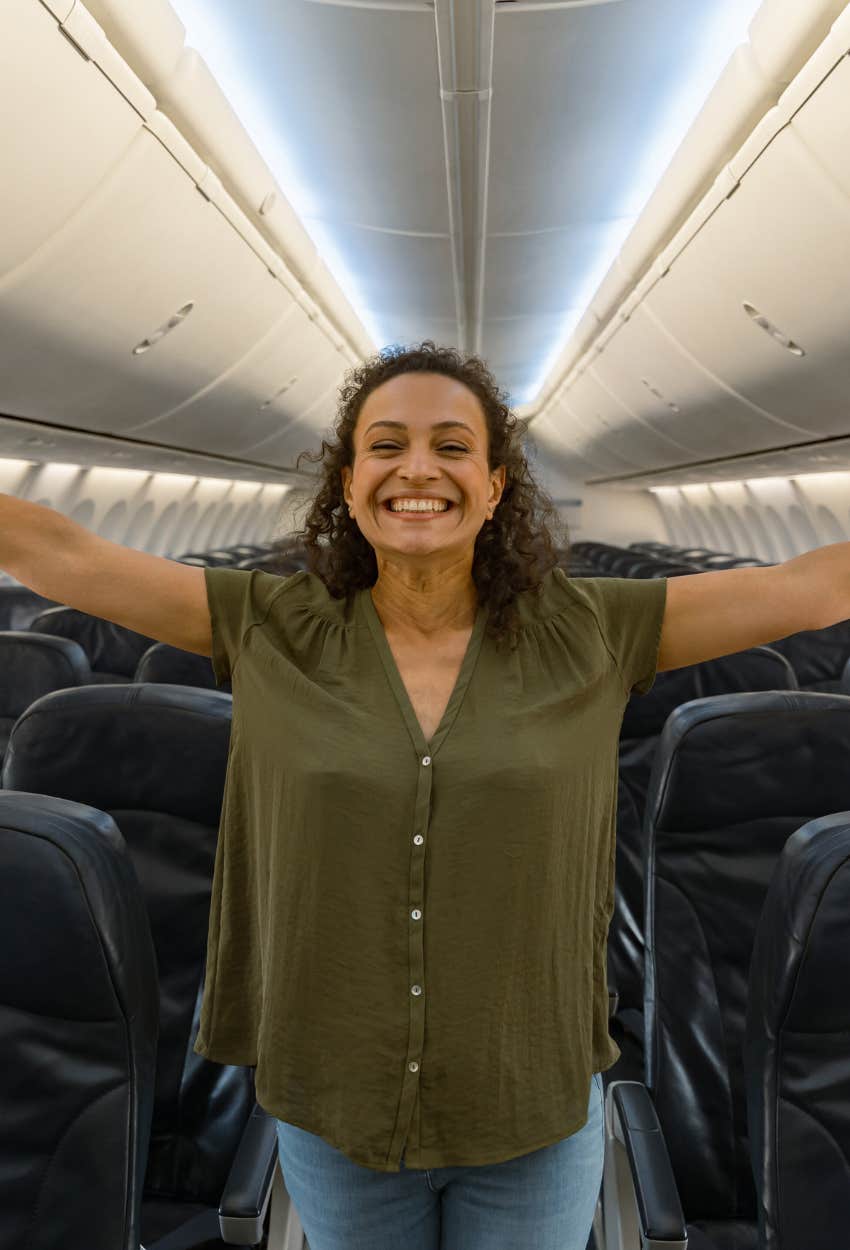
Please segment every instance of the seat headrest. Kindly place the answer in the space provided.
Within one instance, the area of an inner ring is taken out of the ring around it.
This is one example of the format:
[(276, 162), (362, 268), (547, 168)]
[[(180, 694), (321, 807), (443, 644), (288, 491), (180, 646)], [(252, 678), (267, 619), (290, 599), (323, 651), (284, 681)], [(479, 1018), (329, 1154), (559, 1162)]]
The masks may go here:
[(850, 807), (850, 696), (804, 691), (773, 691), (731, 694), (689, 702), (676, 709), (668, 719), (660, 739), (648, 787), (646, 819), (652, 826), (667, 830), (717, 829), (772, 815), (805, 819)]
[(218, 828), (230, 738), (232, 696), (225, 693), (167, 684), (106, 684), (56, 691), (37, 700), (15, 723), (3, 765), (2, 784), (7, 789), (56, 792), (71, 800), (88, 802), (104, 810), (135, 809), (164, 812)]
[(797, 683), (794, 671), (788, 660), (778, 652), (766, 647), (756, 647), (742, 652), (698, 664), (659, 673), (652, 689), (644, 696), (632, 696), (627, 704), (620, 735), (621, 739), (643, 738), (660, 734), (669, 715), (679, 706), (688, 701), (729, 693), (779, 689), (797, 689)]
[(156, 641), (127, 628), (69, 607), (58, 607), (40, 613), (29, 625), (31, 631), (52, 634), (73, 639), (83, 647), (94, 671), (116, 674), (132, 679), (141, 656)]
[(0, 631), (0, 716), (17, 718), (36, 700), (45, 694), (61, 688), (83, 685), (91, 681), (91, 671), (85, 651), (77, 642), (67, 638), (27, 631)]

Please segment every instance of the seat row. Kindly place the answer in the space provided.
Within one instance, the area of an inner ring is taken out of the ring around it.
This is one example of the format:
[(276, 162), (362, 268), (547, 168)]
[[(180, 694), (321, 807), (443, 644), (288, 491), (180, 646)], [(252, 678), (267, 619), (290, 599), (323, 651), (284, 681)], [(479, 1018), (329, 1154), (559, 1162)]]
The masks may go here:
[[(630, 882), (642, 886), (642, 917), (623, 936), (643, 949), (640, 1012), (628, 1005), (614, 1020), (632, 1035), (630, 1049), (611, 1025), (623, 1057), (603, 1075), (606, 1089), (606, 1160), (598, 1250), (630, 1250), (668, 1243), (696, 1250), (819, 1250), (844, 1243), (850, 1218), (850, 1047), (850, 1000), (838, 990), (850, 960), (850, 697), (780, 689), (697, 698), (677, 707), (664, 723), (647, 782), (639, 845), (631, 844)], [(618, 891), (623, 889), (622, 861), (618, 847)]]
[[(820, 1249), (804, 1198), (789, 1204), (783, 1175), (783, 1211), (769, 1189), (782, 1167), (781, 1150), (809, 1150), (808, 1137), (828, 1134), (832, 1150), (822, 1177), (833, 1179), (846, 1161), (840, 1067), (829, 1063), (804, 1127), (782, 1122), (781, 1059), (799, 1064), (793, 1035), (773, 1047), (770, 1073), (746, 1056), (761, 1054), (778, 1028), (764, 1013), (745, 1053), (742, 1008), (775, 982), (749, 964), (768, 890), (789, 835), (812, 817), (845, 818), (850, 830), (850, 795), (840, 766), (850, 745), (850, 698), (797, 690), (795, 673), (783, 657), (768, 648), (660, 676), (653, 691), (626, 708), (621, 741), (621, 810), (632, 804), (640, 818), (631, 844), (618, 826), (617, 888), (609, 952), (620, 920), (623, 942), (609, 964), (609, 984), (622, 995), (612, 1027), (615, 1037), (628, 1039), (620, 1063), (606, 1073), (608, 1150), (603, 1198), (604, 1250), (631, 1250), (629, 1218), (647, 1234), (685, 1232), (700, 1250), (766, 1245), (773, 1200), (777, 1222), (800, 1219), (808, 1245)], [(213, 858), (227, 753), (231, 700), (222, 692), (128, 681), (57, 690), (31, 703), (13, 725), (0, 800), (36, 800), (39, 828), (24, 825), (40, 854), (50, 842), (43, 829), (66, 828), (68, 813), (45, 810), (51, 801), (83, 807), (92, 824), (81, 845), (112, 818), (125, 844), (148, 912), (158, 980), (159, 1046), (156, 1049), (149, 1145), (134, 1138), (135, 1180), (125, 1214), (137, 1202), (147, 1249), (199, 1245), (214, 1230), (252, 1237), (260, 1229), (274, 1171), (274, 1141), (265, 1114), (252, 1104), (251, 1070), (210, 1065), (194, 1055)], [(67, 915), (52, 903), (33, 905), (18, 875), (1, 873), (13, 902), (8, 1034), (23, 1044), (25, 1057), (9, 1066), (18, 1073), (37, 1070), (50, 1043), (51, 1010), (26, 998), (39, 968), (55, 970), (70, 994), (88, 958), (27, 960), (22, 952), (49, 936), (52, 952), (69, 950), (77, 929), (61, 929)], [(79, 1138), (72, 1133), (70, 1155), (57, 1137), (46, 1098), (29, 1125), (30, 1106), (11, 1089), (7, 1159), (19, 1159), (21, 1142), (45, 1188), (39, 1212), (48, 1228), (63, 1202), (87, 1189), (83, 1221), (93, 1218), (92, 1202), (108, 1198), (109, 1158), (101, 1158), (104, 1192), (77, 1184)], [(108, 1141), (109, 1101), (80, 1094), (89, 1050), (62, 1037), (74, 1057), (72, 1089), (50, 1089), (62, 1125), (82, 1107)], [(147, 1053), (141, 1040), (129, 1050), (123, 1045), (126, 1079), (114, 1099), (145, 1120), (139, 1072), (134, 1086), (126, 1055)], [(93, 1027), (110, 1018), (101, 1001), (79, 1020), (63, 1000), (55, 1014), (88, 1028), (101, 1059), (107, 1042)], [(767, 1126), (761, 1154), (748, 1153), (750, 1098)], [(4, 1218), (33, 1219), (30, 1191), (24, 1188)], [(129, 1165), (134, 1115), (126, 1114), (122, 1164)], [(174, 1103), (192, 1108), (175, 1138)], [(626, 1197), (634, 1170), (637, 1194), (633, 1212)], [(10, 824), (15, 863), (22, 829)], [(823, 912), (833, 926), (850, 912)], [(52, 1190), (53, 1165), (64, 1189)]]
[[(6, 1183), (0, 1208), (0, 1245), (85, 1245), (91, 1250), (189, 1250), (218, 1235), (228, 1244), (259, 1244), (277, 1167), (274, 1123), (255, 1102), (251, 1067), (220, 1066), (195, 1055), (211, 885), (230, 731), (231, 698), (221, 692), (145, 684), (61, 689), (36, 701), (13, 726), (0, 792), (0, 1025), (4, 1061), (0, 1066), (0, 1175)], [(850, 1219), (849, 1000), (840, 992), (850, 955), (850, 697), (778, 689), (701, 698), (677, 708), (665, 722), (647, 788), (643, 865), (645, 877), (644, 1071), (624, 1079), (605, 1073), (607, 1146), (599, 1250), (631, 1250), (660, 1242), (700, 1249), (833, 1250)]]
[[(850, 922), (834, 910), (830, 872), (844, 871), (843, 886), (850, 888), (843, 858), (831, 859), (842, 836), (847, 853), (850, 700), (832, 691), (850, 691), (850, 627), (846, 623), (696, 666), (659, 674), (651, 692), (628, 703), (620, 736), (615, 890), (608, 942), (608, 983), (617, 1005), (609, 1027), (622, 1056), (605, 1074), (607, 1143), (601, 1219), (595, 1229), (598, 1250), (636, 1250), (651, 1238), (700, 1250), (817, 1250), (840, 1241), (850, 1215), (850, 1188), (843, 1185), (850, 1154), (846, 1076), (850, 1070), (840, 1033), (825, 1039), (835, 1015), (829, 963), (850, 953)], [(596, 551), (587, 576), (660, 575)], [(816, 956), (803, 958), (802, 934), (810, 934)], [(798, 1165), (811, 1154), (819, 1174)], [(666, 553), (708, 559), (712, 552)]]

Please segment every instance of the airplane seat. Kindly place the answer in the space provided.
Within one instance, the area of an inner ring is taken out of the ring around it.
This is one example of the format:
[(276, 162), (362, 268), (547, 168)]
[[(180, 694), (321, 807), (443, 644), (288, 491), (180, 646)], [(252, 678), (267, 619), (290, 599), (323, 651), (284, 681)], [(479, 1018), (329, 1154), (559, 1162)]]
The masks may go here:
[(174, 558), (178, 561), (188, 563), (191, 559), (192, 563), (199, 562), (204, 566), (214, 567), (223, 566), (229, 566), (231, 563), (231, 556), (222, 554), (213, 555), (213, 554), (201, 552), (190, 552)]
[(47, 609), (61, 605), (40, 595), (23, 585), (13, 585), (5, 584), (0, 587), (0, 630), (26, 630), (33, 619)]
[(667, 719), (681, 705), (699, 699), (737, 692), (796, 689), (796, 679), (789, 661), (768, 647), (756, 647), (740, 653), (658, 674), (651, 690), (643, 696), (632, 696), (626, 706), (620, 735), (614, 906), (609, 929), (607, 954), (609, 987), (619, 994), (619, 1004), (610, 1030), (622, 1053), (616, 1064), (603, 1075), (603, 1084), (613, 1080), (644, 1079), (644, 853), (645, 843), (644, 818), (652, 768)]
[(850, 1167), (850, 1117), (847, 1112), (850, 1089), (850, 998), (842, 991), (850, 979), (850, 809), (809, 822), (788, 838), (768, 890), (753, 950), (745, 1026), (744, 1054), (748, 1119), (758, 1203), (760, 1246), (832, 1250), (841, 1243), (850, 1224), (850, 1188), (845, 1181)]
[(850, 694), (850, 660), (849, 658), (842, 672), (842, 675), (840, 681), (840, 688), (839, 693)]
[(70, 607), (58, 607), (46, 611), (35, 617), (29, 626), (30, 631), (68, 638), (78, 643), (86, 654), (91, 670), (89, 684), (118, 684), (132, 681), (142, 655), (154, 644), (154, 640), (122, 626)]
[(148, 915), (128, 849), (114, 821), (100, 809), (54, 797), (8, 790), (0, 794), (0, 1027), (3, 1061), (0, 1065), (0, 1245), (35, 1250), (81, 1247), (91, 1250), (139, 1250), (141, 1199), (152, 1117), (158, 1021), (157, 966)]
[(157, 643), (142, 654), (133, 679), (136, 682), (163, 683), (210, 689), (220, 689), (226, 693), (232, 693), (230, 681), (218, 688), (210, 657), (176, 648), (164, 643)]
[(743, 1048), (750, 965), (756, 931), (772, 876), (788, 838), (808, 820), (850, 808), (850, 697), (797, 690), (727, 694), (686, 703), (667, 718), (651, 773), (645, 820), (645, 1083), (611, 1081), (606, 1091), (606, 1155), (603, 1202), (606, 1250), (632, 1250), (643, 1242), (628, 1237), (629, 1222), (638, 1235), (673, 1241), (689, 1236), (691, 1250), (755, 1250), (758, 1244), (757, 1199), (749, 1146)]
[(45, 694), (58, 689), (91, 684), (91, 670), (85, 653), (79, 644), (69, 639), (23, 631), (0, 631), (0, 767), (4, 758), (10, 735), (15, 722), (30, 705)]
[(232, 564), (242, 557), (228, 549), (217, 548), (206, 554), (208, 560), (215, 559), (221, 568)]
[(850, 621), (843, 621), (823, 629), (800, 632), (770, 643), (771, 648), (785, 655), (794, 669), (801, 689), (840, 694), (843, 671), (850, 657)]
[(94, 685), (52, 692), (33, 703), (14, 725), (1, 778), (6, 789), (38, 792), (98, 808), (113, 819), (124, 837), (147, 907), (158, 966), (160, 1015), (151, 1133), (142, 1200), (140, 1237), (147, 1250), (190, 1250), (213, 1238), (245, 1245), (259, 1243), (277, 1158), (274, 1120), (255, 1104), (253, 1067), (216, 1064), (194, 1053), (202, 998), (212, 882), (230, 740), (232, 698), (226, 693), (164, 684)]

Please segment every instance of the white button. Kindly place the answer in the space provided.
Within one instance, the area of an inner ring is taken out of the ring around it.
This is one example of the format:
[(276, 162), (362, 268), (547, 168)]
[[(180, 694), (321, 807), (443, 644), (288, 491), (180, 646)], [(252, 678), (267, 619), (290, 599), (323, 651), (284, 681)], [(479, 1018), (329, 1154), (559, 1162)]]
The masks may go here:
[(417, 920), (421, 920), (422, 912), (418, 909), (414, 909), (411, 913), (412, 919)]
[(431, 756), (427, 756), (422, 759), (423, 766), (428, 766), (431, 762)]
[(415, 996), (420, 996), (422, 993), (422, 988), (418, 985), (414, 985), (411, 990), (412, 994)]
[(421, 845), (424, 841), (423, 836), (419, 834), (415, 835), (413, 840), (416, 845)]
[(417, 1072), (419, 1069), (419, 1065), (416, 1061), (409, 1062), (409, 1071), (413, 1073)]

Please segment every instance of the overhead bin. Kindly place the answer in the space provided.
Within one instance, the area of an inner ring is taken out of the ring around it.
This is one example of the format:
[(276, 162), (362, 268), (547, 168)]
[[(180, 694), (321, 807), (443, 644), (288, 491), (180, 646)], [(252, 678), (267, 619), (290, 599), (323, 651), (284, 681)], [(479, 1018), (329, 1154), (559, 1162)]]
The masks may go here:
[[(221, 454), (234, 453), (255, 458), (258, 446), (276, 435), (311, 408), (326, 391), (337, 383), (342, 362), (339, 353), (293, 300), (273, 327), (235, 364), (207, 388), (189, 398), (170, 412), (132, 427), (133, 436), (179, 445), (205, 445)], [(312, 442), (307, 431), (301, 438), (305, 448)], [(211, 431), (217, 431), (214, 449), (211, 445)]]
[[(765, 0), (750, 26), (750, 43), (739, 47), (681, 145), (571, 338), (565, 345), (544, 386), (539, 402), (541, 410), (548, 404), (555, 389), (566, 378), (652, 265), (653, 258), (662, 253), (715, 182), (727, 179), (726, 192), (731, 192), (736, 180), (723, 166), (734, 163), (735, 153), (789, 87), (799, 90), (800, 79), (833, 56), (832, 64), (841, 56), (848, 20), (847, 0)], [(826, 64), (819, 74), (822, 79), (832, 66)]]
[(638, 470), (650, 467), (662, 455), (671, 463), (684, 463), (694, 458), (689, 450), (657, 435), (653, 429), (635, 419), (596, 379), (588, 368), (575, 380), (564, 400), (571, 417), (582, 420), (591, 437), (590, 449), (601, 454), (609, 449)]
[[(692, 453), (689, 459), (703, 459), (740, 449), (763, 450), (784, 443), (802, 441), (807, 435), (804, 427), (779, 425), (772, 417), (738, 396), (728, 384), (681, 347), (681, 318), (657, 320), (654, 299), (658, 286), (620, 327), (589, 367), (607, 389), (633, 412)], [(703, 288), (689, 289), (686, 299), (689, 320), (705, 334), (710, 333)], [(655, 464), (676, 463), (675, 459), (666, 460), (661, 454), (654, 460)]]
[[(27, 263), (7, 275), (0, 293), (0, 407), (13, 414), (119, 434), (175, 407), (243, 357), (285, 312), (292, 298), (153, 135), (142, 128), (122, 158), (85, 202)], [(182, 310), (189, 309), (183, 320), (144, 351), (133, 353)], [(243, 420), (261, 425), (266, 415), (245, 413)], [(216, 450), (206, 439), (203, 450)]]
[[(778, 134), (742, 181), (737, 193), (716, 212), (645, 300), (646, 311), (700, 364), (746, 400), (811, 437), (846, 434), (850, 425), (850, 354), (846, 351), (850, 327), (847, 296), (847, 264), (850, 257), (850, 198), (806, 144), (795, 122)], [(850, 88), (850, 68), (846, 60), (833, 72), (844, 79), (844, 112)], [(850, 171), (846, 148), (832, 157)], [(821, 157), (828, 156), (826, 144), (821, 144)], [(730, 449), (742, 448), (741, 438)]]
[[(121, 159), (143, 127), (143, 117), (115, 88), (92, 61), (84, 59), (63, 36), (50, 12), (34, 0), (5, 0), (0, 9), (0, 113), (4, 117), (0, 164), (3, 228), (0, 232), (0, 287), (9, 273), (35, 253), (78, 208)], [(154, 102), (139, 82), (136, 97), (146, 97), (151, 110)]]
[[(0, 410), (20, 416), (223, 454), (239, 454), (275, 439), (296, 414), (321, 411), (321, 402), (355, 356), (349, 344), (309, 297), (186, 139), (156, 107), (152, 95), (127, 66), (84, 4), (53, 5), (66, 22), (66, 39), (48, 9), (36, 0), (8, 0), (0, 20), (0, 107), (25, 122), (7, 129), (0, 172), (4, 187), (4, 231), (0, 241)], [(181, 56), (183, 29), (159, 3), (142, 13), (104, 0), (100, 16), (124, 16), (124, 51), (138, 52), (127, 32), (165, 38), (157, 72), (164, 75)], [(344, 299), (327, 274), (326, 297)], [(156, 85), (154, 59), (148, 77)]]
[(158, 84), (157, 104), (217, 176), (265, 239), (277, 250), (295, 277), (334, 319), (357, 354), (367, 354), (373, 345), (317, 250), (201, 55), (189, 46), (182, 53), (172, 73)]
[(185, 44), (185, 28), (168, 0), (99, 0), (85, 0), (85, 6), (104, 31), (111, 44), (155, 97), (158, 98), (163, 86), (174, 74)]
[[(845, 346), (850, 330), (845, 278), (850, 232), (850, 123), (846, 102), (850, 95), (850, 12), (848, 8), (814, 55), (724, 169), (694, 213), (591, 344), (563, 389), (563, 402), (573, 411), (586, 374), (598, 379), (618, 402), (599, 409), (599, 418), (618, 421), (620, 403), (671, 438), (697, 450), (701, 459), (754, 451), (849, 433), (850, 362)], [(652, 468), (675, 465), (676, 459), (652, 455)]]
[(782, 84), (790, 83), (808, 58), (812, 55), (827, 36), (832, 25), (845, 9), (847, 0), (780, 0), (765, 0), (753, 18), (749, 31), (749, 39), (755, 58), (766, 76)]

